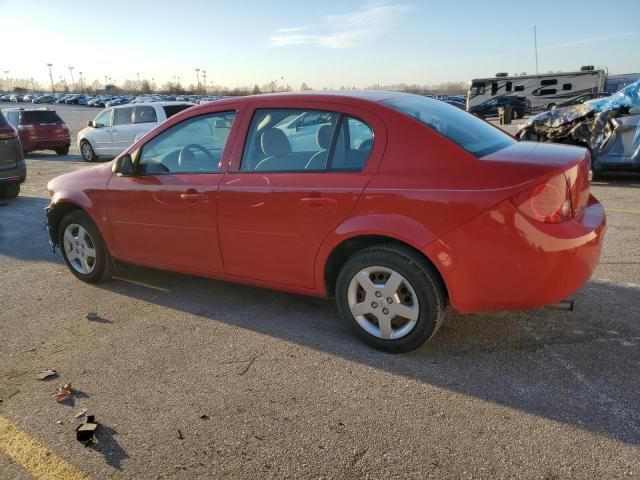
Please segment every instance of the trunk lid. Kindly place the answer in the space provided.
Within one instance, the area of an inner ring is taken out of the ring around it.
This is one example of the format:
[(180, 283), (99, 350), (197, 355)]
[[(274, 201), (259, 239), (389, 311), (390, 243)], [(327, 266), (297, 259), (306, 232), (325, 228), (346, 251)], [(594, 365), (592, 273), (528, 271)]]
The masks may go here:
[(566, 178), (571, 198), (574, 218), (578, 217), (587, 204), (590, 194), (590, 185), (589, 174), (591, 167), (591, 156), (586, 148), (566, 145), (534, 142), (519, 142), (481, 158), (483, 161), (511, 163), (523, 167), (527, 165), (549, 167), (549, 177), (562, 172)]

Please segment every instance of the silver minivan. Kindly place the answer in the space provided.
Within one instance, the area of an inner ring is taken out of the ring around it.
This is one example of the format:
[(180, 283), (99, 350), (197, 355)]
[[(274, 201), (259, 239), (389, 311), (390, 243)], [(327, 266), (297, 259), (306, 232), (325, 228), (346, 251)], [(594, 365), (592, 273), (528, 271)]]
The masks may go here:
[(77, 138), (77, 144), (83, 158), (86, 162), (92, 162), (102, 158), (112, 158), (116, 156), (157, 125), (173, 115), (194, 105), (184, 102), (153, 102), (130, 104), (107, 108), (97, 115), (94, 120), (88, 122), (88, 126), (79, 132)]

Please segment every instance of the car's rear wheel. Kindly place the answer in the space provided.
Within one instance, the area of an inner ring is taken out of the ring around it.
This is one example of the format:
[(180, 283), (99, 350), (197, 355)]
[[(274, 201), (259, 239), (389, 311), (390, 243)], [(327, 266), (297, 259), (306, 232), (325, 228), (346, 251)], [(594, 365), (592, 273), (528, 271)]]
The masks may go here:
[(111, 277), (112, 269), (112, 260), (102, 236), (97, 227), (90, 217), (82, 211), (77, 210), (69, 213), (62, 220), (58, 229), (58, 240), (65, 263), (74, 275), (81, 280), (90, 283), (95, 283), (104, 281)]
[(9, 182), (0, 184), (0, 199), (15, 199), (19, 195), (20, 189), (20, 182)]
[(419, 347), (435, 334), (443, 319), (446, 300), (444, 289), (438, 276), (433, 268), (408, 249), (391, 244), (368, 248), (357, 253), (348, 260), (339, 274), (336, 286), (336, 302), (341, 313), (350, 323), (363, 341), (372, 347), (392, 353), (406, 352)]
[(549, 105), (548, 103), (546, 110), (551, 110), (555, 109), (556, 105), (555, 103), (550, 103)]
[(85, 161), (90, 162), (95, 162), (98, 158), (93, 149), (90, 143), (86, 140), (82, 140), (80, 144), (80, 151), (82, 156)]
[(69, 152), (69, 147), (67, 146), (68, 147), (63, 147), (57, 148), (54, 150), (56, 154), (60, 156), (67, 155)]

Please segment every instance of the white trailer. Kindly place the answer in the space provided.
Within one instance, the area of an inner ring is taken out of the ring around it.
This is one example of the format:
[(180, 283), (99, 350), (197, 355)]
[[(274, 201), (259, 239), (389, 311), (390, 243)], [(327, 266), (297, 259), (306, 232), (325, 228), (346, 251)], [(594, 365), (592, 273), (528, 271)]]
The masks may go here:
[(603, 91), (607, 76), (605, 71), (591, 67), (582, 67), (581, 71), (542, 74), (536, 75), (520, 75), (510, 76), (505, 73), (499, 73), (495, 77), (470, 80), (467, 98), (467, 109), (472, 106), (477, 105), (498, 96), (523, 96), (529, 99), (534, 110), (545, 109), (571, 98), (586, 93)]

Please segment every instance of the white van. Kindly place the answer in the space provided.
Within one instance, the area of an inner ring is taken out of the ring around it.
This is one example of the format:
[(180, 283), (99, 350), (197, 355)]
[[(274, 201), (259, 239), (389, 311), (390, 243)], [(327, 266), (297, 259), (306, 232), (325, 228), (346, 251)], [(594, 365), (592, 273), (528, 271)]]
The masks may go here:
[(88, 126), (79, 132), (77, 136), (77, 144), (84, 161), (91, 162), (95, 161), (100, 157), (112, 158), (116, 156), (157, 125), (173, 115), (194, 105), (183, 102), (154, 102), (152, 103), (141, 103), (124, 105), (107, 108), (97, 115), (94, 120), (88, 122)]

